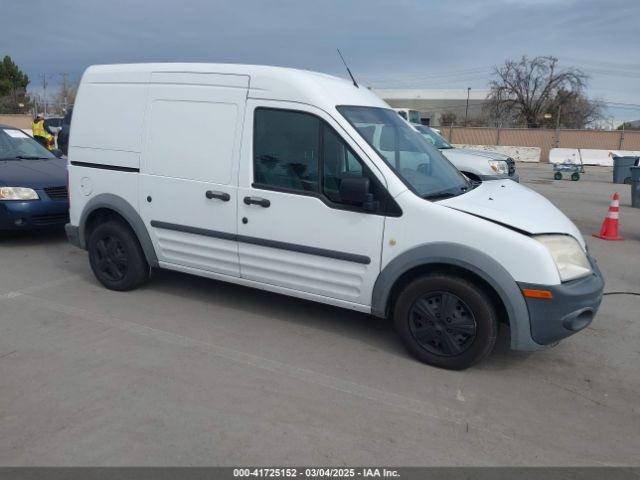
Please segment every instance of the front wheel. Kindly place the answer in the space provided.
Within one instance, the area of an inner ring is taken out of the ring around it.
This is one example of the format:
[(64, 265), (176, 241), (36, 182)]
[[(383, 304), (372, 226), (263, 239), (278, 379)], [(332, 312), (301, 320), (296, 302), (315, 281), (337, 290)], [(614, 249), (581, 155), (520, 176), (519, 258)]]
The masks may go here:
[(554, 179), (557, 180), (561, 180), (562, 178), (563, 177), (561, 172), (556, 172), (554, 175)]
[(420, 360), (428, 364), (446, 369), (459, 370), (465, 369), (477, 363), (489, 355), (495, 345), (498, 327), (496, 309), (488, 295), (480, 288), (469, 280), (448, 274), (433, 274), (416, 279), (404, 288), (397, 298), (394, 310), (394, 322), (399, 335), (410, 352)]
[(90, 264), (96, 278), (106, 287), (113, 290), (124, 291), (134, 289), (148, 279), (150, 273), (150, 269), (137, 238), (130, 228), (121, 222), (112, 220), (99, 225), (90, 233), (88, 241), (88, 248)]
[(571, 180), (573, 181), (577, 181), (581, 178), (580, 177), (579, 173), (573, 173), (571, 176)]

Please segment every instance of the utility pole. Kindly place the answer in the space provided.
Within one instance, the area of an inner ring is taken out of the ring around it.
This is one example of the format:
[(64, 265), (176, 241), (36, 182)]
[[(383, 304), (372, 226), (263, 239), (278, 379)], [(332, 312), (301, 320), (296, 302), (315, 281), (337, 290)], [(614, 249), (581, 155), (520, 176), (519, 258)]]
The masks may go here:
[(561, 103), (560, 105), (559, 103), (558, 108), (556, 123), (556, 147), (557, 149), (560, 145), (560, 125), (561, 107)]
[(62, 78), (62, 82), (63, 102), (63, 110), (66, 115), (67, 110), (68, 100), (68, 76), (69, 74), (65, 72), (60, 74)]
[(465, 111), (465, 128), (467, 125), (468, 114), (469, 100), (471, 87), (468, 87), (467, 90), (466, 108)]
[(42, 81), (43, 93), (43, 102), (44, 114), (46, 117), (47, 111), (47, 91), (48, 81), (50, 77), (51, 76), (45, 73), (41, 73), (40, 76)]

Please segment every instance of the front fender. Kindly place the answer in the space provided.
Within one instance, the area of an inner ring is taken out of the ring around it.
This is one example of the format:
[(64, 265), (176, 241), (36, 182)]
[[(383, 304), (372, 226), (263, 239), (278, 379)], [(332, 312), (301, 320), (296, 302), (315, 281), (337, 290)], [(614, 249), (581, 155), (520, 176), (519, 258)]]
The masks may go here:
[(417, 246), (404, 252), (387, 264), (380, 273), (374, 285), (372, 296), (372, 314), (379, 317), (387, 317), (392, 288), (403, 274), (417, 267), (432, 265), (449, 265), (465, 269), (486, 281), (496, 292), (503, 303), (508, 317), (511, 333), (511, 348), (521, 350), (539, 350), (545, 348), (532, 340), (528, 310), (523, 296), (516, 282), (506, 269), (494, 259), (486, 254), (476, 249), (455, 243), (443, 242), (436, 242)]

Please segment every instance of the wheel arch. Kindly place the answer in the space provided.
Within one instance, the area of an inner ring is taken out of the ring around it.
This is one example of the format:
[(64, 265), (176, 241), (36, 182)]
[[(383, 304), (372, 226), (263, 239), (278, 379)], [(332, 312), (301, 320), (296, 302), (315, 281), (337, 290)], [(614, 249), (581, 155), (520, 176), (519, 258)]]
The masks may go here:
[(389, 316), (394, 299), (403, 286), (418, 276), (435, 271), (452, 272), (479, 282), (498, 303), (511, 329), (511, 347), (515, 349), (528, 350), (538, 350), (542, 347), (532, 340), (528, 312), (524, 298), (516, 282), (506, 269), (490, 256), (474, 248), (449, 242), (439, 242), (417, 246), (401, 254), (382, 269), (374, 285), (372, 297), (372, 315), (385, 318)]
[(146, 259), (150, 266), (154, 267), (158, 266), (157, 256), (147, 229), (143, 221), (133, 206), (123, 198), (112, 194), (100, 194), (93, 198), (87, 203), (82, 212), (79, 224), (79, 241), (82, 248), (87, 248), (87, 238), (89, 229), (96, 223), (107, 217), (113, 217), (121, 219), (129, 226), (136, 236), (144, 253)]

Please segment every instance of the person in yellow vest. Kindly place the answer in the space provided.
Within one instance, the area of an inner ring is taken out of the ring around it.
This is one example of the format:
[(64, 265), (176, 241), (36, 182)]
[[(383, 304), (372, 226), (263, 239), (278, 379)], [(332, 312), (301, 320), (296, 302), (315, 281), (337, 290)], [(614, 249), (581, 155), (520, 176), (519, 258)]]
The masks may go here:
[(55, 147), (54, 137), (46, 129), (44, 123), (44, 119), (42, 115), (38, 114), (34, 120), (32, 126), (34, 139), (40, 143), (41, 145), (50, 150), (54, 149)]

